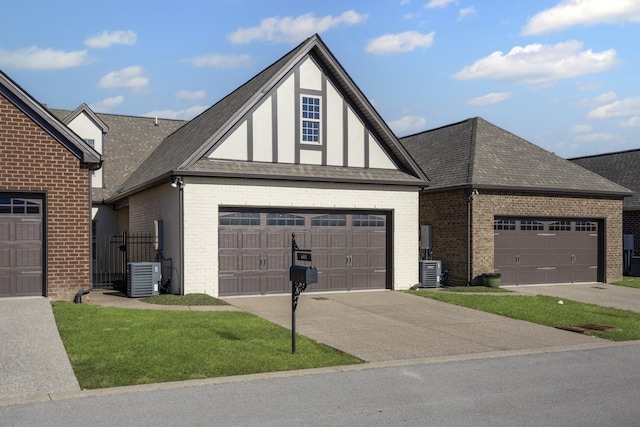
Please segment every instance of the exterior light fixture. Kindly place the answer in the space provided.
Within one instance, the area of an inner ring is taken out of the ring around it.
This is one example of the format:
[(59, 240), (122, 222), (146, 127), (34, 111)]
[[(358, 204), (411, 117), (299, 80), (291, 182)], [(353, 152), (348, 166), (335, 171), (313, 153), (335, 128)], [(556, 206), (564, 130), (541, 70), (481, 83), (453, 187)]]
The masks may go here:
[(181, 176), (175, 176), (171, 178), (171, 186), (175, 188), (180, 188), (181, 190), (184, 186), (184, 182)]

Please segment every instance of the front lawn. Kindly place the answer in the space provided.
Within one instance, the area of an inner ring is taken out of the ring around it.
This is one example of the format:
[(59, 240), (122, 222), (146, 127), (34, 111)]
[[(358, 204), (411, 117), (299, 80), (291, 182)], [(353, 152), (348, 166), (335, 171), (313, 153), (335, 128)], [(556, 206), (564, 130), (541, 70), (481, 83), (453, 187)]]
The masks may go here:
[(613, 326), (616, 330), (592, 332), (596, 336), (615, 341), (640, 340), (640, 313), (565, 300), (559, 305), (560, 298), (545, 296), (462, 294), (456, 293), (421, 291), (408, 291), (416, 295), (504, 316), (553, 327), (592, 325)]
[(638, 277), (624, 276), (622, 281), (613, 283), (615, 285), (630, 287), (635, 288), (640, 288), (640, 277)]
[(55, 302), (53, 309), (58, 328), (81, 388), (88, 389), (268, 372), (363, 363), (359, 359), (301, 336), (296, 339), (296, 354), (291, 354), (291, 331), (246, 312), (139, 310), (59, 302)]

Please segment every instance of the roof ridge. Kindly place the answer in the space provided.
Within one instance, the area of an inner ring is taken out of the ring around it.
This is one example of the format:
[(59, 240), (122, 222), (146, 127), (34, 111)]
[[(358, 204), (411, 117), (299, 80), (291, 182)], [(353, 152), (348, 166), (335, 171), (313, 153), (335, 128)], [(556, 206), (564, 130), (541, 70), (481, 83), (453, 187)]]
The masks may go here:
[(640, 148), (635, 148), (637, 149), (622, 150), (622, 151), (603, 153), (584, 156), (569, 158), (565, 160), (571, 161), (578, 160), (601, 157), (613, 155), (625, 154), (635, 152), (640, 152)]
[(473, 178), (475, 157), (477, 142), (477, 136), (478, 121), (479, 117), (477, 116), (471, 119), (470, 119), (472, 124), (471, 133), (471, 141), (469, 145), (469, 154), (467, 168), (467, 184), (474, 184)]

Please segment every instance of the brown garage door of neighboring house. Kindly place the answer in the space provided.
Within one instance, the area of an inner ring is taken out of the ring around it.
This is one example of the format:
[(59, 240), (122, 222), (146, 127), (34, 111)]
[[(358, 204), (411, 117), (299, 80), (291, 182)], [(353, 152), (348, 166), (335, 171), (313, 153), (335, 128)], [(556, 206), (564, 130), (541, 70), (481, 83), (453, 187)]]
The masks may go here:
[(15, 296), (43, 296), (43, 200), (18, 197), (7, 197), (0, 194), (0, 297)]
[[(383, 212), (332, 212), (314, 212), (230, 211), (226, 210), (219, 213), (219, 292), (220, 296), (283, 293), (292, 292), (289, 277), (289, 268), (291, 264), (291, 236), (294, 232), (299, 249), (308, 249), (312, 251), (312, 265), (318, 269), (318, 283), (310, 285), (306, 290), (327, 291), (365, 289), (386, 289), (390, 282), (388, 278), (388, 214)], [(307, 265), (311, 264), (297, 261), (298, 264)]]
[(496, 272), (502, 275), (501, 284), (534, 284), (557, 283), (595, 282), (599, 279), (598, 271), (599, 237), (599, 223), (595, 220), (562, 219), (558, 220), (507, 218), (496, 218), (494, 222), (494, 267)]

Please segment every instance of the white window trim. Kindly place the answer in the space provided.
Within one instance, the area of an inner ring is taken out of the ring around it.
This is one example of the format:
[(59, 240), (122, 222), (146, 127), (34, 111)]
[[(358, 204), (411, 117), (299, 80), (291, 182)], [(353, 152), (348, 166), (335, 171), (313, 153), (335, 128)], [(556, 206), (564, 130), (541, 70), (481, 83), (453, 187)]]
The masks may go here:
[[(323, 100), (321, 96), (316, 95), (300, 94), (300, 112), (299, 116), (300, 120), (300, 141), (302, 144), (317, 145), (322, 145), (322, 104)], [(318, 110), (319, 117), (318, 119), (306, 118), (303, 117), (303, 98), (311, 98), (319, 100), (319, 112)], [(305, 141), (303, 132), (304, 126), (304, 122), (312, 122), (318, 124), (318, 141)]]

